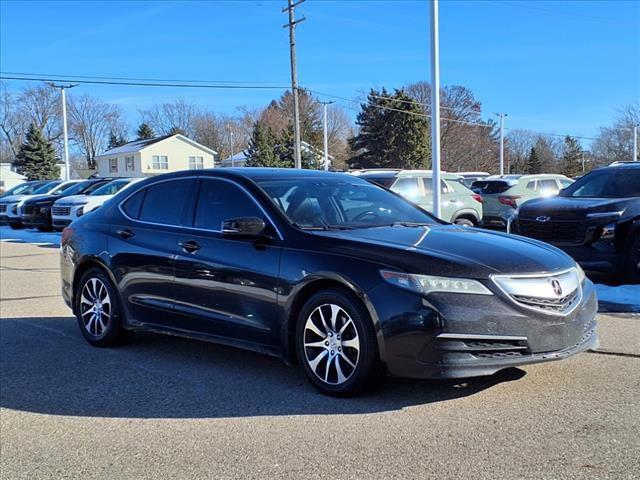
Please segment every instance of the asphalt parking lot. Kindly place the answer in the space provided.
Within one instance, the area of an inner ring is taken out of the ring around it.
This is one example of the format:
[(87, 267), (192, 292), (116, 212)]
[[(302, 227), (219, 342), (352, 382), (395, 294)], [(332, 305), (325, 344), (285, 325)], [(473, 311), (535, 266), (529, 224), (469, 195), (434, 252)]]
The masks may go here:
[(361, 398), (342, 400), (323, 397), (310, 388), (299, 369), (284, 366), (276, 359), (229, 348), (164, 336), (138, 335), (127, 345), (111, 350), (91, 348), (83, 339), (59, 295), (58, 250), (55, 246), (0, 242), (0, 477), (10, 479), (57, 478), (402, 478), (532, 478), (567, 479), (638, 478), (640, 467), (640, 315), (599, 315), (600, 351), (581, 354), (568, 360), (510, 370), (492, 377), (453, 382), (414, 381), (387, 379), (378, 391)]

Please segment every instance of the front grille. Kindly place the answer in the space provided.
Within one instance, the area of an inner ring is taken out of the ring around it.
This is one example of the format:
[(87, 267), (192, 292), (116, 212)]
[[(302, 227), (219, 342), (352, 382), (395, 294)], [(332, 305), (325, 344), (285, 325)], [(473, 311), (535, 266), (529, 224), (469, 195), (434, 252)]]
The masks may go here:
[(65, 206), (54, 206), (52, 209), (52, 215), (59, 216), (66, 216), (70, 215), (71, 207)]
[(25, 215), (34, 215), (36, 211), (36, 208), (33, 206), (27, 205), (29, 206), (24, 206), (22, 209), (22, 214)]
[(0, 213), (5, 213), (7, 210), (7, 205), (5, 204), (0, 204)]
[(474, 353), (475, 356), (481, 358), (499, 359), (510, 358), (514, 358), (521, 357), (526, 354), (521, 351), (498, 351), (496, 352), (492, 352)]
[(540, 222), (531, 220), (518, 220), (517, 224), (518, 232), (521, 235), (545, 241), (564, 241), (580, 243), (584, 240), (586, 232), (585, 225), (579, 222), (561, 221)]
[(519, 295), (511, 295), (518, 302), (522, 304), (542, 310), (560, 313), (571, 309), (579, 297), (579, 290), (577, 289), (565, 296), (558, 298), (544, 298)]

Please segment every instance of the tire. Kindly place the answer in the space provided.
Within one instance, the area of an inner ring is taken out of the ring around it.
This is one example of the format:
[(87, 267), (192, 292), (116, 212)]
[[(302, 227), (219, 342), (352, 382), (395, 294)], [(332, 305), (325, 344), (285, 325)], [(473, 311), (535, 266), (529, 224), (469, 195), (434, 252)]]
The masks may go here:
[(465, 218), (457, 218), (454, 222), (455, 224), (460, 225), (472, 227), (476, 225), (475, 224), (472, 220)]
[[(92, 345), (98, 347), (111, 347), (119, 345), (124, 341), (126, 334), (122, 324), (122, 316), (116, 289), (105, 273), (100, 268), (92, 268), (84, 273), (78, 284), (77, 290), (74, 296), (75, 312), (79, 327), (84, 338)], [(98, 309), (99, 316), (95, 317), (95, 310)]]
[(354, 396), (375, 386), (381, 375), (381, 370), (376, 338), (371, 318), (365, 308), (353, 295), (337, 290), (326, 290), (317, 293), (306, 301), (297, 320), (295, 340), (298, 359), (310, 383), (323, 394), (340, 397)]
[(625, 252), (626, 278), (632, 283), (640, 283), (640, 230), (636, 230), (633, 237), (628, 241)]
[(11, 229), (16, 230), (24, 229), (26, 227), (20, 223), (10, 223), (9, 225)]
[(39, 226), (37, 227), (36, 227), (39, 232), (49, 232), (53, 231), (53, 228), (48, 226)]

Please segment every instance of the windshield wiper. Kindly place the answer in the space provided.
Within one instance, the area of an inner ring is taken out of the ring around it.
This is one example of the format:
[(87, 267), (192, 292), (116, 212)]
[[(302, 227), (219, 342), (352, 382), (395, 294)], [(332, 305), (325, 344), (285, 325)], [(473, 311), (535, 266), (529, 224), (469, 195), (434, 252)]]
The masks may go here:
[(329, 231), (330, 230), (351, 230), (355, 228), (355, 227), (344, 225), (330, 225), (326, 224), (328, 225), (318, 226), (299, 226), (298, 224), (298, 227), (304, 230)]
[(395, 227), (399, 226), (404, 227), (418, 227), (429, 226), (432, 224), (421, 222), (395, 222), (390, 225), (390, 226)]

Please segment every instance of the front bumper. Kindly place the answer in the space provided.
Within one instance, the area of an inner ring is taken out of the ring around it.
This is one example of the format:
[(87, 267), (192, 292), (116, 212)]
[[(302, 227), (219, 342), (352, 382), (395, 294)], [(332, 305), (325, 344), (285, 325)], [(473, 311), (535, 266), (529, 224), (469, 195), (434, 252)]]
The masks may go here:
[(490, 375), (502, 369), (536, 363), (563, 359), (589, 349), (597, 348), (598, 342), (596, 323), (597, 301), (593, 284), (587, 280), (584, 284), (580, 304), (567, 316), (552, 315), (523, 308), (498, 292), (491, 296), (440, 294), (433, 294), (427, 298), (389, 286), (378, 286), (367, 295), (373, 301), (380, 325), (379, 343), (382, 357), (389, 373), (394, 376), (416, 378), (459, 378)]
[(52, 227), (50, 215), (22, 215), (21, 220), (23, 225), (28, 228), (47, 227)]

